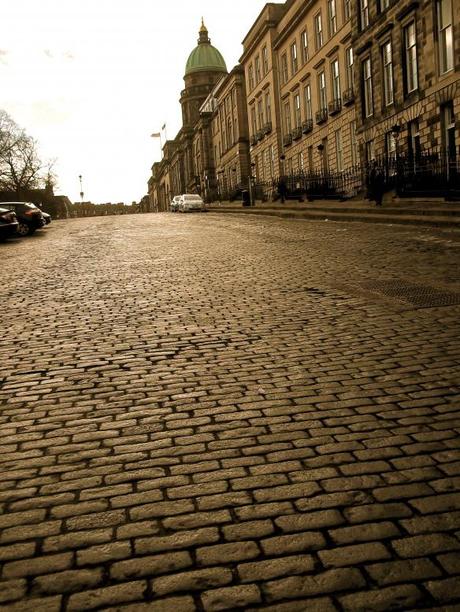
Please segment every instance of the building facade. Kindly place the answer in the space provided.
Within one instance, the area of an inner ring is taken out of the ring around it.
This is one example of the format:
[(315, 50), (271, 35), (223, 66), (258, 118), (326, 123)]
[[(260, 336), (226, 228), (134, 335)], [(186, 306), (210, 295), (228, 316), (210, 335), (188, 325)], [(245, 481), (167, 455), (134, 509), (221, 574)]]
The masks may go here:
[(359, 0), (352, 17), (353, 44), (356, 58), (355, 89), (358, 93), (356, 112), (357, 131), (360, 142), (361, 161), (366, 164), (382, 158), (398, 158), (399, 167), (405, 169), (400, 160), (411, 159), (422, 172), (428, 163), (445, 159), (448, 165), (455, 164), (460, 144), (458, 125), (460, 114), (460, 3), (455, 0), (398, 0)]
[(212, 47), (204, 23), (200, 28), (198, 44), (188, 58), (184, 77), (185, 87), (180, 96), (183, 124), (174, 141), (163, 146), (164, 156), (149, 181), (149, 199), (154, 210), (166, 210), (171, 197), (187, 191), (200, 193), (207, 201), (234, 197), (243, 189), (257, 185), (256, 194), (265, 198), (276, 197), (282, 183), (292, 194), (349, 197), (368, 189), (372, 167), (384, 175), (385, 187), (403, 195), (454, 188), (460, 176), (460, 1), (451, 0), (289, 0), (283, 3), (267, 3), (244, 38), (240, 63), (228, 74), (222, 55)]
[(220, 200), (236, 197), (247, 184), (250, 173), (248, 123), (246, 108), (246, 92), (243, 67), (237, 64), (228, 75), (222, 78), (211, 93), (213, 109), (211, 123), (212, 152), (215, 163), (217, 196)]

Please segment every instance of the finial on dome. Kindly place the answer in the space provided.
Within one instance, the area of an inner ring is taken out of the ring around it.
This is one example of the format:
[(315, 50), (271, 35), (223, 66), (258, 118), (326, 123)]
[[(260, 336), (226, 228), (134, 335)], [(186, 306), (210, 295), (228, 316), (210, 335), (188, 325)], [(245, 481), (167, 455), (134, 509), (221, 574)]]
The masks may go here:
[(202, 16), (201, 21), (201, 26), (199, 31), (199, 35), (198, 44), (206, 43), (210, 44), (210, 40), (208, 36), (208, 31), (204, 23), (204, 20)]

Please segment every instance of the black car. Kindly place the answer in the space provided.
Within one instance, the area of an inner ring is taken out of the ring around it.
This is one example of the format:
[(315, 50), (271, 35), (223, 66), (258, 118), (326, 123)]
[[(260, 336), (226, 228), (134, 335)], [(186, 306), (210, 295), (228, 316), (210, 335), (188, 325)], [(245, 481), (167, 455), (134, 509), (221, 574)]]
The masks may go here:
[(15, 213), (12, 211), (2, 207), (0, 207), (0, 241), (5, 239), (13, 235), (17, 232), (18, 226), (18, 222)]
[(16, 215), (18, 223), (17, 234), (21, 236), (32, 235), (35, 231), (35, 230), (43, 226), (43, 217), (40, 209), (32, 203), (26, 202), (2, 202), (2, 206), (14, 212)]

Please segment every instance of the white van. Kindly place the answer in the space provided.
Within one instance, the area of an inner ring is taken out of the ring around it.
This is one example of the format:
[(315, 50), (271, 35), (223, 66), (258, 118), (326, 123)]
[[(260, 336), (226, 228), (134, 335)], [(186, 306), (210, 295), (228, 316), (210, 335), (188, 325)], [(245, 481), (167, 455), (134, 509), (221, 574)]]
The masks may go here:
[(197, 194), (184, 194), (180, 196), (179, 207), (179, 212), (204, 211), (204, 203), (201, 197)]

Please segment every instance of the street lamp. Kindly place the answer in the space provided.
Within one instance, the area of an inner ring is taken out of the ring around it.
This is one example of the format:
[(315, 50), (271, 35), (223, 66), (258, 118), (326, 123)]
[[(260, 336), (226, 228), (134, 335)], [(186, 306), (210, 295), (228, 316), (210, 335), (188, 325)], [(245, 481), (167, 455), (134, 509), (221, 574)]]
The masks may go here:
[(80, 189), (80, 196), (82, 203), (83, 201), (84, 195), (82, 183), (82, 175), (79, 175)]

